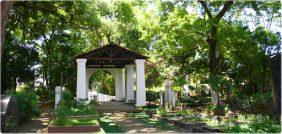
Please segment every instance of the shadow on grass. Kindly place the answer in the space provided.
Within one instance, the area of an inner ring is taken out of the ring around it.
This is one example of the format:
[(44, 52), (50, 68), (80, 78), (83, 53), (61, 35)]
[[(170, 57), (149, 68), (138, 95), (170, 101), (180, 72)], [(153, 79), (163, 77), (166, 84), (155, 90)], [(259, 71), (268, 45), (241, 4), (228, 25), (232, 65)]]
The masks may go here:
[(138, 113), (134, 113), (128, 114), (128, 115), (140, 120), (147, 124), (158, 128), (164, 130), (172, 130), (176, 129), (173, 124), (171, 124), (168, 122), (160, 120), (156, 120), (149, 117), (146, 113), (142, 112)]
[(103, 116), (99, 118), (99, 122), (101, 127), (102, 127), (106, 134), (107, 133), (123, 133), (123, 131), (114, 123), (112, 121), (108, 116)]

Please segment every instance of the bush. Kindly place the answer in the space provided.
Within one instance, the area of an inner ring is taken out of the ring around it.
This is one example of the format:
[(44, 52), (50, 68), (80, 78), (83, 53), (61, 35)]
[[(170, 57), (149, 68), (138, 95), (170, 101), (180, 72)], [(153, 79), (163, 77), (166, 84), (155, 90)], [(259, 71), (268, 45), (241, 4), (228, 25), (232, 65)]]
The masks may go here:
[(75, 115), (84, 115), (95, 114), (97, 113), (96, 108), (98, 104), (95, 100), (89, 102), (83, 101), (75, 103), (75, 101), (71, 101), (61, 100), (56, 110), (57, 117), (62, 118), (62, 119), (68, 116)]
[(281, 132), (281, 127), (278, 122), (277, 123), (274, 119), (273, 121), (269, 116), (264, 117), (260, 116), (255, 116), (252, 120), (250, 124), (249, 125), (251, 131), (254, 132), (259, 132), (276, 133)]
[(224, 106), (218, 105), (216, 105), (212, 107), (213, 114), (216, 115), (224, 115)]
[(72, 111), (71, 112), (72, 115), (82, 115), (95, 114), (97, 113), (96, 108), (98, 103), (97, 102), (93, 100), (94, 101), (88, 102), (81, 102), (76, 104), (76, 106), (71, 108)]
[(231, 119), (226, 123), (221, 126), (221, 129), (225, 132), (229, 133), (242, 132), (260, 133), (277, 133), (281, 132), (281, 128), (280, 123), (272, 119), (268, 116), (262, 117), (264, 116), (258, 115), (251, 115), (250, 117), (246, 116), (245, 115), (245, 119), (250, 118), (245, 122), (248, 122), (248, 124), (234, 124), (234, 121), (235, 123), (237, 119)]
[(146, 93), (146, 100), (150, 102), (158, 102), (156, 101), (160, 99), (160, 93), (152, 90), (147, 90)]
[(41, 86), (37, 88), (36, 93), (40, 98), (41, 101), (50, 101), (50, 99), (53, 104), (55, 102), (55, 98), (54, 95), (55, 97), (55, 92), (53, 91), (48, 90), (45, 86)]
[(189, 111), (184, 109), (182, 110), (177, 111), (177, 115), (180, 116), (185, 116), (189, 114)]
[(19, 123), (22, 124), (28, 121), (33, 117), (31, 116), (38, 116), (40, 113), (38, 97), (34, 91), (30, 90), (22, 90), (17, 92), (11, 91), (8, 92), (8, 95), (12, 95), (16, 97), (17, 99), (17, 104), (19, 112)]
[(260, 113), (265, 114), (270, 113), (268, 114), (272, 113), (273, 108), (272, 110), (271, 107), (272, 109), (272, 95), (270, 91), (269, 93), (265, 93), (263, 94), (259, 93), (253, 94), (250, 98), (250, 106), (253, 113)]
[(70, 110), (68, 106), (67, 108), (65, 101), (61, 100), (63, 101), (60, 101), (60, 102), (57, 108), (56, 107), (56, 112), (57, 116), (55, 117), (57, 117), (54, 122), (54, 125), (59, 126), (60, 126), (64, 125), (67, 120), (67, 116), (69, 115), (71, 111)]
[(157, 115), (163, 117), (167, 117), (168, 115), (168, 111), (164, 108), (158, 108), (156, 112), (157, 112)]

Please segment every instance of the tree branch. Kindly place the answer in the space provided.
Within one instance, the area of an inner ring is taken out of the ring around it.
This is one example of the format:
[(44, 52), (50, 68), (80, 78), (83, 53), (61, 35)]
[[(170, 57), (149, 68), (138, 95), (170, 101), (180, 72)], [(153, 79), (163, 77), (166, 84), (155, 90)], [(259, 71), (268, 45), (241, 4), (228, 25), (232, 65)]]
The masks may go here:
[(216, 15), (216, 19), (219, 20), (223, 17), (226, 12), (230, 9), (233, 4), (234, 1), (232, 0), (228, 1), (227, 0), (224, 4), (223, 9)]
[(207, 6), (207, 5), (206, 1), (202, 0), (198, 0), (199, 3), (203, 6), (205, 11), (210, 19), (214, 18), (213, 17), (213, 16), (210, 11), (210, 10)]

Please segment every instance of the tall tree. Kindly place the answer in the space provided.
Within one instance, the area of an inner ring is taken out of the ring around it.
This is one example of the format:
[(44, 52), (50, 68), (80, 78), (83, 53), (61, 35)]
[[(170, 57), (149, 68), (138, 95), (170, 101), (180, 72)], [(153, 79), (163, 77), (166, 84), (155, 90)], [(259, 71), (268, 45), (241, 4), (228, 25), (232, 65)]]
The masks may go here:
[[(215, 76), (216, 78), (217, 72), (217, 62), (216, 64), (217, 58), (217, 50), (218, 40), (217, 36), (219, 24), (220, 21), (228, 10), (230, 10), (232, 5), (233, 5), (233, 0), (224, 2), (223, 7), (216, 15), (213, 15), (210, 8), (208, 7), (207, 2), (208, 1), (199, 0), (199, 2), (202, 6), (204, 9), (204, 10), (208, 17), (209, 29), (209, 34), (207, 35), (207, 39), (206, 41), (209, 45), (210, 50), (209, 53), (210, 56), (209, 59), (210, 79), (214, 79)], [(217, 97), (216, 105), (220, 105), (219, 93), (214, 92), (213, 95), (214, 93)]]
[(6, 27), (5, 29), (6, 21), (7, 23), (9, 17), (9, 13), (14, 3), (14, 1), (1, 1), (1, 43), (0, 52), (2, 56), (3, 49), (3, 45), (6, 33)]

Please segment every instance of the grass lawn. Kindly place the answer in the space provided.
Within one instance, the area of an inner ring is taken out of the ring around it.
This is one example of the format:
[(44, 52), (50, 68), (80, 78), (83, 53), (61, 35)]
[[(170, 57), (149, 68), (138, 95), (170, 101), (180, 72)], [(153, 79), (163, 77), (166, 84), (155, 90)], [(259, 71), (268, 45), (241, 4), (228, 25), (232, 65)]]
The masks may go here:
[(76, 126), (91, 125), (95, 125), (99, 124), (98, 120), (95, 118), (66, 118), (62, 119), (56, 119), (51, 122), (51, 126)]

